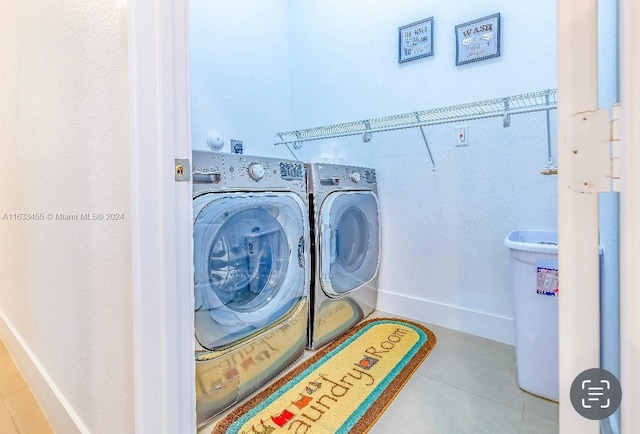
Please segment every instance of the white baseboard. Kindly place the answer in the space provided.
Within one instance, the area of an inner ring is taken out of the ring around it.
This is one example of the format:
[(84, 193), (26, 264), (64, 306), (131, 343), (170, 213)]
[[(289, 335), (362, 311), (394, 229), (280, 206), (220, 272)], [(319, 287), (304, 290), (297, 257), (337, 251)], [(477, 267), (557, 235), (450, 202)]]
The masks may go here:
[(453, 306), (393, 293), (380, 291), (378, 295), (377, 309), (415, 320), (425, 322), (497, 341), (511, 345), (515, 345), (515, 324), (513, 318), (502, 317)]
[(47, 373), (42, 365), (32, 352), (27, 344), (7, 318), (4, 313), (0, 311), (0, 336), (4, 344), (24, 378), (37, 402), (47, 418), (55, 432), (62, 433), (89, 433), (89, 431)]

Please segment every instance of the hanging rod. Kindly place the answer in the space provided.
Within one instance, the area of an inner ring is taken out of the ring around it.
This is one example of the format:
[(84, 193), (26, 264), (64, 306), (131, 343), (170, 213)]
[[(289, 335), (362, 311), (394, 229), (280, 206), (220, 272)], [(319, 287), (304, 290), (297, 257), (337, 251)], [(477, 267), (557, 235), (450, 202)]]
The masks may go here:
[(542, 91), (457, 105), (351, 122), (313, 128), (277, 133), (275, 134), (281, 141), (274, 145), (291, 145), (298, 150), (302, 142), (363, 134), (363, 141), (369, 141), (372, 133), (414, 128), (464, 121), (496, 117), (503, 117), (503, 126), (507, 128), (510, 124), (510, 116), (512, 115), (557, 109), (557, 89), (551, 89)]

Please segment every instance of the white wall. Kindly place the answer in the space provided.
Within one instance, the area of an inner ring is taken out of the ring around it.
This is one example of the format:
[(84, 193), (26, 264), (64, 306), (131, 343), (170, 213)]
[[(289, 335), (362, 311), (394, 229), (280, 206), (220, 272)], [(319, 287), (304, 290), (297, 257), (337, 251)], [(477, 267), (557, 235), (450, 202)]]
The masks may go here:
[(289, 17), (287, 0), (264, 1), (260, 0), (222, 1), (192, 0), (190, 4), (190, 48), (192, 127), (192, 145), (194, 149), (206, 148), (207, 132), (212, 129), (220, 132), (225, 140), (225, 149), (229, 151), (229, 138), (244, 141), (245, 153), (258, 154), (272, 153), (284, 157), (289, 153), (285, 150), (273, 148), (274, 132), (287, 129), (290, 123), (289, 74)]
[[(321, 2), (291, 2), (291, 71), (292, 121), (295, 128), (310, 127), (474, 101), (556, 87), (555, 30), (555, 0), (537, 2), (512, 2), (504, 0), (453, 0), (445, 2), (434, 0), (405, 0), (400, 3), (387, 0), (330, 0)], [(496, 13), (501, 13), (503, 37), (501, 47), (502, 55), (498, 58), (459, 67), (455, 66), (455, 25)], [(398, 65), (398, 27), (426, 18), (434, 16), (434, 56)]]
[[(126, 24), (121, 16), (121, 0), (90, 2), (75, 0), (53, 2), (27, 1), (0, 3), (0, 150), (4, 167), (0, 172), (0, 273), (3, 282), (0, 292), (0, 333), (56, 432), (124, 433), (133, 431), (131, 263), (129, 217), (129, 153), (127, 123), (128, 111), (126, 89)], [(55, 213), (123, 213), (125, 221), (56, 221)], [(52, 213), (54, 220), (30, 221), (11, 221), (10, 213)]]
[[(556, 230), (556, 178), (538, 174), (546, 163), (546, 126), (544, 113), (512, 117), (512, 126), (504, 130), (501, 118), (468, 122), (471, 147), (454, 148), (454, 125), (426, 128), (438, 170), (433, 173), (419, 129), (377, 134), (367, 145), (358, 137), (305, 143), (297, 155), (304, 160), (323, 160), (372, 166), (378, 169), (383, 239), (380, 309), (513, 343), (513, 312), (508, 280), (508, 252), (502, 241), (512, 229)], [(290, 128), (304, 128), (357, 120), (535, 91), (556, 87), (556, 2), (462, 1), (408, 0), (404, 2), (352, 0), (333, 0), (321, 2), (289, 2)], [(192, 65), (192, 94), (205, 93), (214, 87), (219, 93), (205, 102), (208, 107), (223, 110), (239, 127), (267, 138), (279, 130), (280, 121), (260, 123), (220, 106), (220, 102), (239, 94), (256, 94), (256, 99), (268, 103), (272, 95), (259, 89), (273, 76), (254, 69), (257, 79), (243, 80)], [(502, 55), (498, 58), (456, 68), (454, 25), (500, 11), (502, 22)], [(398, 27), (433, 15), (434, 19), (434, 56), (398, 65)], [(253, 16), (253, 9), (244, 7), (245, 14), (220, 16), (230, 28)], [(263, 33), (261, 37), (280, 51), (283, 37), (280, 28), (274, 33)], [(229, 62), (247, 63), (246, 56), (213, 47), (213, 52), (223, 51)], [(213, 33), (192, 34), (192, 46), (201, 43), (193, 38), (207, 36), (225, 46), (226, 40)], [(285, 156), (284, 147), (258, 149), (260, 154)], [(203, 129), (195, 112), (205, 109), (193, 102), (194, 130)], [(267, 119), (278, 106), (266, 104), (261, 109), (262, 119)], [(552, 112), (552, 139), (556, 137), (555, 112)], [(242, 110), (258, 110), (246, 100)], [(276, 78), (279, 88), (286, 84)]]
[[(306, 160), (330, 158), (347, 163), (377, 167), (382, 211), (383, 245), (379, 307), (390, 312), (513, 343), (513, 310), (509, 285), (508, 251), (502, 242), (511, 230), (557, 230), (556, 177), (539, 175), (546, 162), (546, 125), (544, 112), (512, 117), (512, 126), (504, 130), (501, 118), (462, 123), (469, 126), (470, 147), (454, 148), (455, 132), (453, 124), (425, 129), (438, 170), (430, 171), (430, 162), (419, 130), (380, 133), (367, 145), (358, 136), (305, 144), (299, 156)], [(292, 124), (297, 128), (349, 121), (536, 91), (556, 87), (556, 45), (555, 0), (533, 2), (487, 1), (405, 1), (401, 2), (352, 0), (347, 2), (336, 0), (328, 2), (291, 2)], [(455, 67), (455, 25), (500, 11), (503, 31), (500, 58)], [(397, 27), (434, 16), (434, 56), (398, 65)], [(555, 150), (555, 112), (552, 112), (552, 136)]]

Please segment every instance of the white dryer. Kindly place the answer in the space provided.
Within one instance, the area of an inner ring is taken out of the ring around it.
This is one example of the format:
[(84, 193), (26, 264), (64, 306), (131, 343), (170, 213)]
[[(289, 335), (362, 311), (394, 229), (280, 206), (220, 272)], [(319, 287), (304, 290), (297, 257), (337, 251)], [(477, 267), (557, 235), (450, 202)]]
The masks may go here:
[(375, 310), (377, 302), (377, 286), (380, 261), (380, 239), (379, 208), (375, 169), (319, 163), (307, 164), (308, 176), (308, 188), (310, 209), (313, 276), (311, 286), (311, 299), (307, 348), (317, 349), (343, 334)]
[(196, 361), (196, 402), (198, 427), (256, 390), (285, 369), (303, 354), (307, 337), (308, 307), (308, 290), (310, 281), (308, 209), (306, 191), (306, 170), (301, 162), (201, 151), (193, 151), (194, 274)]

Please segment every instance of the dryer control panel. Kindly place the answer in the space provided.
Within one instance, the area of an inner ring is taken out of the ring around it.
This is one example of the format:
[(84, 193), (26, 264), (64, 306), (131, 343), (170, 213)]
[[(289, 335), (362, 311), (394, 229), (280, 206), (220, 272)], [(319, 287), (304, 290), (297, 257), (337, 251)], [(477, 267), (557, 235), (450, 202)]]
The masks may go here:
[(315, 163), (308, 165), (311, 169), (312, 187), (315, 191), (331, 191), (337, 189), (376, 189), (376, 176), (375, 169), (352, 166), (347, 166), (319, 163)]

